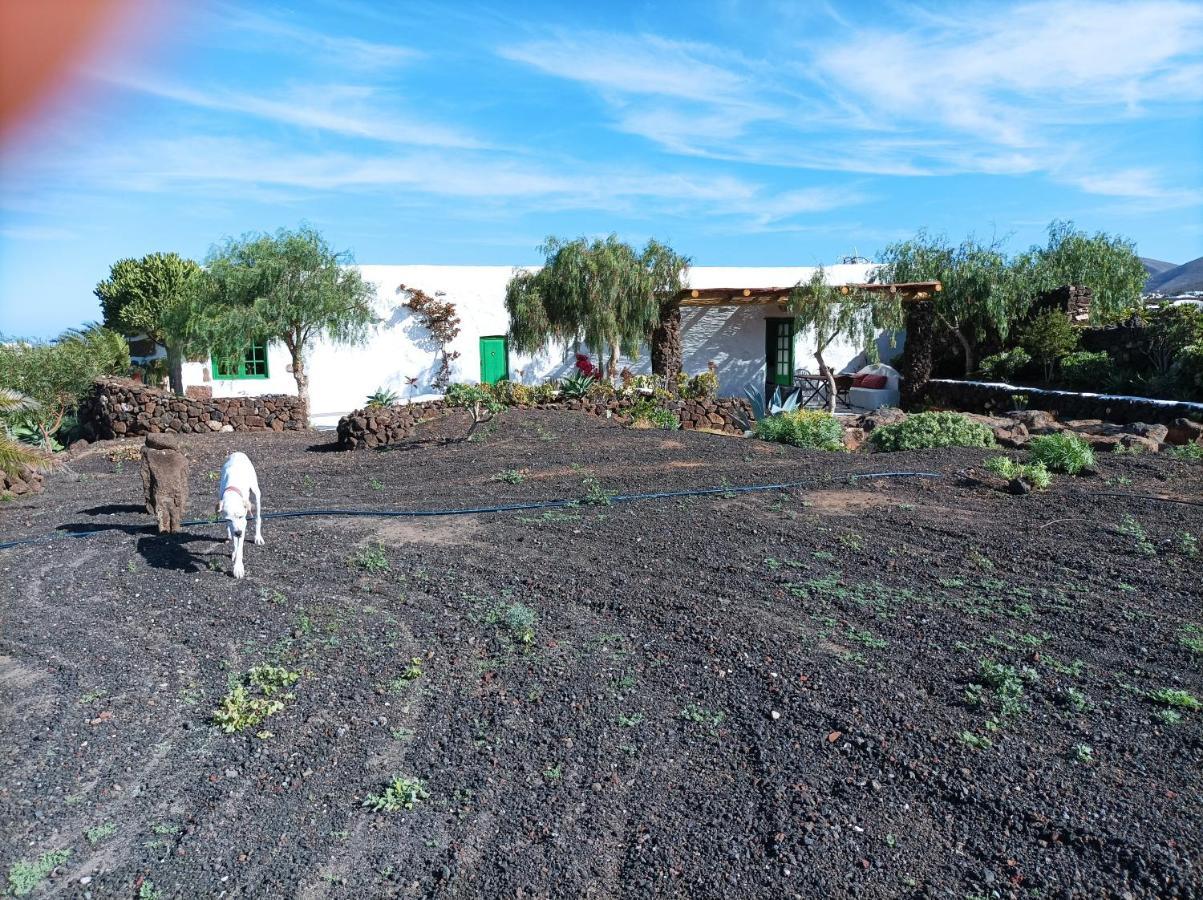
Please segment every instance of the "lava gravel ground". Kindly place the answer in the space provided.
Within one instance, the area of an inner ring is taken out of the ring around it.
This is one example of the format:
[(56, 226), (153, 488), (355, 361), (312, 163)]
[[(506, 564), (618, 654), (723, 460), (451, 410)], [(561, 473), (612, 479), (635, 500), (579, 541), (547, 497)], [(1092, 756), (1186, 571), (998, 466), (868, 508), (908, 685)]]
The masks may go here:
[[(87, 528), (99, 533), (0, 550), (0, 863), (9, 874), (53, 851), (36, 894), (81, 897), (438, 897), (1203, 896), (1203, 711), (1167, 706), (1150, 695), (1165, 688), (1203, 698), (1203, 606), (1198, 572), (1203, 508), (1102, 493), (1203, 499), (1203, 466), (1156, 456), (1104, 456), (1092, 477), (1060, 477), (1047, 494), (1008, 496), (981, 469), (989, 450), (827, 454), (702, 433), (633, 430), (572, 413), (508, 411), (469, 443), (457, 414), (429, 423), (411, 443), (384, 451), (334, 452), (328, 434), (220, 434), (189, 438), (193, 516), (208, 516), (223, 455), (241, 448), (256, 462), (268, 512), (318, 508), (439, 509), (576, 497), (598, 502), (554, 509), (413, 519), (293, 518), (265, 522), (266, 547), (246, 546), (247, 578), (235, 581), (217, 526), (158, 537), (141, 507), (138, 462), (119, 459), (120, 442), (89, 447), (48, 479), (46, 494), (0, 505), (0, 539)], [(252, 666), (268, 663), (300, 673), (281, 712), (230, 735), (212, 724), (213, 709)], [(605, 494), (795, 481), (803, 489), (605, 504)], [(423, 780), (429, 796), (408, 810), (375, 813), (362, 804), (397, 774)], [(849, 472), (938, 471), (938, 480), (846, 479)]]

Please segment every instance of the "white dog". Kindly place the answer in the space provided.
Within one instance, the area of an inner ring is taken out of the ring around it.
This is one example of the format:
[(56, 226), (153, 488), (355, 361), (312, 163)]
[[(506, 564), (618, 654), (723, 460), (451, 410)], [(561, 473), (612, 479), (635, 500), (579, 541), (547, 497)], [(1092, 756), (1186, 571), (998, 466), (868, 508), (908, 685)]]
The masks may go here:
[(262, 507), (261, 493), (255, 469), (249, 458), (241, 452), (233, 452), (226, 460), (222, 469), (217, 511), (227, 524), (228, 539), (234, 541), (233, 556), (233, 576), (237, 579), (244, 578), (243, 548), (248, 521), (248, 513), (253, 508), (255, 519), (255, 530), (254, 543), (261, 546), (265, 543), (261, 533)]

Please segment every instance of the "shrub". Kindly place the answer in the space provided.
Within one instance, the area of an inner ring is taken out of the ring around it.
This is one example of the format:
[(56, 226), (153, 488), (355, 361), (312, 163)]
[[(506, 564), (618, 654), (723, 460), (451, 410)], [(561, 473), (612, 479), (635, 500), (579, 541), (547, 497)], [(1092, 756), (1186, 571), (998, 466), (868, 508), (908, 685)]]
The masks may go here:
[(379, 794), (370, 794), (363, 802), (364, 807), (377, 812), (393, 812), (413, 809), (415, 805), (429, 798), (429, 793), (422, 780), (395, 775)]
[(992, 458), (986, 461), (985, 467), (990, 471), (1009, 481), (1017, 478), (1025, 481), (1037, 490), (1045, 490), (1052, 484), (1052, 478), (1044, 464), (1039, 462), (1028, 464), (1020, 464), (1008, 457), (1001, 456)]
[(1107, 352), (1076, 352), (1068, 354), (1060, 361), (1061, 379), (1067, 385), (1078, 389), (1107, 390), (1115, 383), (1117, 376), (1115, 364)]
[(503, 405), (496, 399), (489, 385), (456, 383), (448, 386), (445, 395), (445, 400), (449, 406), (466, 408), (472, 420), (467, 436), (470, 439), (475, 430), (480, 424), (489, 420), (503, 409)]
[(531, 388), (525, 385), (511, 381), (507, 379), (502, 379), (490, 385), (488, 389), (496, 401), (504, 406), (529, 405), (533, 399), (533, 392)]
[(1179, 351), (1173, 365), (1172, 372), (1182, 396), (1190, 398), (1203, 398), (1203, 340), (1186, 346)]
[(1045, 312), (1037, 316), (1020, 331), (1019, 338), (1021, 345), (1031, 356), (1043, 365), (1045, 381), (1051, 381), (1057, 360), (1074, 350), (1079, 342), (1079, 335), (1064, 313), (1054, 309)]
[(985, 357), (980, 361), (979, 366), (982, 376), (991, 380), (1010, 381), (1031, 363), (1031, 355), (1021, 347), (1017, 347), (1010, 350)]
[(842, 427), (838, 419), (828, 412), (819, 410), (797, 410), (763, 418), (755, 423), (755, 433), (758, 438), (816, 450), (841, 451), (845, 449), (842, 440)]
[(390, 407), (397, 404), (399, 400), (398, 395), (393, 391), (381, 387), (366, 397), (366, 408), (383, 408)]
[(1183, 461), (1199, 461), (1203, 460), (1203, 445), (1193, 443), (1180, 446), (1167, 447), (1165, 451), (1171, 458)]
[(629, 412), (633, 424), (642, 422), (657, 428), (668, 430), (674, 430), (680, 428), (680, 422), (675, 413), (658, 405), (650, 399), (645, 399), (637, 402), (630, 407)]
[(589, 393), (590, 389), (596, 382), (595, 378), (580, 372), (574, 372), (560, 381), (559, 388), (561, 395), (566, 399), (570, 400), (583, 398)]
[(1090, 445), (1077, 435), (1067, 432), (1061, 432), (1056, 434), (1042, 435), (1032, 439), (1028, 446), (1030, 458), (1034, 463), (1041, 463), (1049, 470), (1074, 475), (1094, 464), (1094, 454)]
[(719, 387), (719, 379), (716, 373), (708, 370), (689, 378), (681, 390), (681, 396), (686, 399), (694, 399), (705, 400), (714, 398), (717, 394)]
[(536, 403), (548, 403), (554, 401), (560, 393), (559, 385), (555, 382), (546, 382), (535, 386), (532, 390), (532, 401)]
[(894, 451), (958, 446), (969, 447), (991, 447), (995, 445), (993, 433), (990, 428), (981, 423), (971, 421), (961, 414), (949, 412), (926, 412), (913, 415), (898, 423), (880, 426), (871, 432), (870, 441), (877, 450)]

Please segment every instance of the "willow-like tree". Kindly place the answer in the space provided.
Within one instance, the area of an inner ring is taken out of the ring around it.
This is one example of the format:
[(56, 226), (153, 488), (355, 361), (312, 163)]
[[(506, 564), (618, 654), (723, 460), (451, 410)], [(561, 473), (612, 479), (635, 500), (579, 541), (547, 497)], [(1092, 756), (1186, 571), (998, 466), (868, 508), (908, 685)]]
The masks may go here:
[(550, 339), (583, 344), (598, 358), (603, 377), (612, 378), (616, 373), (618, 354), (636, 357), (672, 304), (664, 298), (674, 297), (683, 286), (690, 261), (659, 242), (649, 241), (641, 253), (612, 235), (591, 242), (583, 238), (567, 241), (550, 236), (540, 248), (546, 262), (538, 272), (517, 271), (507, 286), (505, 302), (510, 319), (510, 340), (519, 352), (533, 353), (542, 349)]
[(874, 353), (877, 334), (883, 330), (897, 332), (902, 328), (903, 320), (901, 304), (896, 295), (871, 292), (828, 284), (824, 267), (819, 267), (807, 282), (799, 282), (790, 294), (789, 310), (795, 317), (795, 325), (799, 333), (813, 331), (814, 356), (819, 368), (819, 373), (827, 382), (828, 411), (834, 412), (836, 404), (836, 387), (834, 375), (823, 354), (831, 343), (841, 338)]
[(217, 248), (207, 257), (203, 317), (215, 316), (215, 325), (201, 328), (201, 339), (225, 356), (240, 353), (251, 340), (280, 341), (288, 349), (298, 397), (308, 414), (309, 382), (305, 361), (305, 353), (319, 335), (334, 344), (353, 345), (364, 343), (375, 317), (372, 307), (373, 289), (351, 265), (352, 255), (334, 251), (318, 231), (304, 225), (295, 231), (282, 229), (273, 234), (250, 234)]
[(957, 246), (950, 244), (947, 238), (920, 230), (914, 238), (888, 245), (879, 256), (882, 264), (870, 277), (877, 282), (907, 282), (939, 280), (943, 287), (932, 299), (937, 324), (954, 336), (962, 350), (965, 376), (970, 375), (977, 367), (976, 345), (992, 332), (1002, 338), (1006, 337), (1013, 321), (1030, 300), (1012, 271), (999, 241), (983, 244), (970, 237)]
[(178, 332), (182, 322), (186, 331), (189, 319), (196, 313), (184, 310), (191, 301), (201, 269), (198, 264), (175, 253), (152, 253), (137, 259), (122, 259), (111, 266), (109, 277), (97, 285), (94, 292), (101, 303), (104, 325), (127, 336), (143, 334), (166, 349), (170, 384), (173, 391), (183, 394), (182, 367), (184, 352)]
[(1076, 228), (1071, 221), (1054, 220), (1048, 227), (1048, 237), (1045, 246), (1034, 246), (1012, 263), (1013, 275), (1026, 295), (1033, 299), (1047, 292), (1068, 285), (1086, 286), (1091, 290), (1091, 320), (1095, 321), (1138, 304), (1148, 276), (1137, 254), (1135, 243), (1125, 238), (1101, 232), (1090, 235)]

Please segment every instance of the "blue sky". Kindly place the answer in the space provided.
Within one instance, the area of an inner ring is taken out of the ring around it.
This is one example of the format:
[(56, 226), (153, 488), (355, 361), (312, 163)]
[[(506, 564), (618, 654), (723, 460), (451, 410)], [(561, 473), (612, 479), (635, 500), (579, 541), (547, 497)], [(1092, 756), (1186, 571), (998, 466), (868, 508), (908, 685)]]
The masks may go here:
[(46, 336), (100, 316), (91, 290), (117, 258), (170, 249), (198, 259), (225, 236), (310, 222), (363, 263), (527, 264), (544, 236), (616, 233), (634, 243), (659, 236), (701, 265), (809, 265), (874, 251), (923, 227), (950, 235), (1007, 236), (1016, 250), (1038, 242), (1054, 217), (1132, 237), (1142, 254), (1180, 263), (1203, 254), (1203, 5), (1198, 2), (910, 4), (722, 2), (472, 4), (299, 0), (287, 3), (156, 4), (134, 12), (151, 26), (140, 41), (81, 60), (72, 87), (47, 104), (37, 122), (8, 135), (0, 159), (0, 334)]

